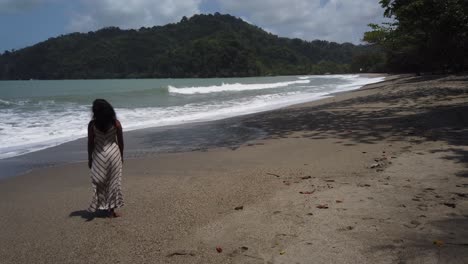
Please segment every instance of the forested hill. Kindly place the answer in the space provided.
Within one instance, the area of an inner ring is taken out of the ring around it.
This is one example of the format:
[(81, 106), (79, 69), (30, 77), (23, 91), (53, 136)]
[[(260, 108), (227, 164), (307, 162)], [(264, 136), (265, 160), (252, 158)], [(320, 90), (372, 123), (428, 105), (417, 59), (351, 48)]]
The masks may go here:
[(60, 36), (17, 51), (5, 51), (0, 57), (0, 79), (80, 79), (103, 78), (145, 78), (255, 76), (274, 75), (340, 73), (358, 71), (362, 67), (366, 71), (378, 71), (379, 53), (372, 51), (371, 47), (354, 45), (349, 43), (340, 44), (319, 40), (308, 42), (298, 39), (283, 38), (269, 33), (236, 17), (217, 14), (211, 15), (195, 15), (189, 19), (185, 17), (178, 23), (135, 30), (124, 30), (114, 27), (104, 28), (95, 32), (69, 34)]

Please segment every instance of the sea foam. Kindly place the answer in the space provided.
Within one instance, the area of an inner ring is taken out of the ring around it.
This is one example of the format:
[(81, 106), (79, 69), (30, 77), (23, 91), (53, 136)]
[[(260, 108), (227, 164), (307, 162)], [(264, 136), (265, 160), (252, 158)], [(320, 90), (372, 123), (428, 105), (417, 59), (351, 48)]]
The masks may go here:
[(252, 90), (272, 89), (286, 87), (295, 84), (305, 84), (310, 83), (310, 80), (297, 80), (293, 81), (270, 83), (248, 84), (235, 83), (233, 84), (226, 84), (224, 83), (220, 85), (207, 86), (193, 87), (185, 87), (177, 88), (172, 86), (168, 86), (168, 90), (170, 93), (181, 94), (203, 94), (221, 92), (238, 92)]

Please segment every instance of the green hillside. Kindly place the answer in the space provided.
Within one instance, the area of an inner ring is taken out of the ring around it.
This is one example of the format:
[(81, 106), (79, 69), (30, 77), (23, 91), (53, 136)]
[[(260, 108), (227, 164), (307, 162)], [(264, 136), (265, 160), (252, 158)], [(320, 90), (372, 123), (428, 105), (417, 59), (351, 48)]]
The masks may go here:
[(195, 15), (189, 19), (185, 17), (178, 23), (155, 27), (125, 30), (114, 27), (104, 28), (94, 32), (69, 34), (60, 36), (17, 51), (6, 51), (0, 57), (0, 79), (83, 79), (106, 78), (150, 78), (183, 77), (222, 77), (338, 73), (358, 72), (361, 67), (366, 71), (378, 71), (382, 55), (371, 47), (346, 43), (342, 44), (317, 40), (309, 42), (298, 39), (283, 38), (269, 33), (236, 17), (216, 13), (212, 15)]

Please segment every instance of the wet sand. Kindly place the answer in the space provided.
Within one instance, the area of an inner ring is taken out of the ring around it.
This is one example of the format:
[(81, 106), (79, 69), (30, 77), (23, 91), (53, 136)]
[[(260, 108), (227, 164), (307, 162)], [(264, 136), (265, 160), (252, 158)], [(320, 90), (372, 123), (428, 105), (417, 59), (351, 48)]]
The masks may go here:
[(265, 132), (263, 139), (239, 140), (227, 147), (217, 146), (189, 152), (157, 154), (125, 161), (123, 183), (126, 206), (120, 211), (124, 217), (114, 219), (90, 215), (85, 211), (91, 198), (91, 189), (86, 163), (79, 163), (37, 170), (21, 176), (0, 180), (0, 233), (0, 258), (3, 263), (407, 263), (467, 263), (468, 257), (468, 76), (430, 76), (426, 77), (392, 76), (385, 82), (367, 86), (359, 90), (339, 94), (332, 98), (278, 110), (246, 116), (235, 120), (236, 126)]

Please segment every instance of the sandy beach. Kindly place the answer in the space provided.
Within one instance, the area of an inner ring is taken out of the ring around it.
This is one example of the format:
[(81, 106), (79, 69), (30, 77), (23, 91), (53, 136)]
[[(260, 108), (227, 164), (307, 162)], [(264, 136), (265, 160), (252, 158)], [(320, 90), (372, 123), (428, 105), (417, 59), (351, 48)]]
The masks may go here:
[(114, 219), (91, 215), (85, 211), (91, 199), (91, 185), (86, 162), (36, 170), (27, 174), (0, 180), (0, 263), (408, 263), (468, 263), (468, 76), (431, 76), (415, 77), (409, 76), (388, 76), (386, 81), (318, 101), (272, 111), (235, 118), (238, 125), (262, 131), (267, 135), (261, 139), (246, 141), (239, 146), (217, 147), (188, 152), (160, 154), (125, 160), (123, 184), (126, 205), (120, 211), (123, 217)]

